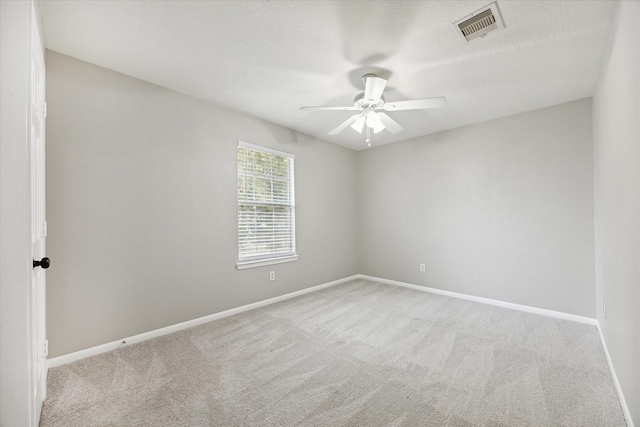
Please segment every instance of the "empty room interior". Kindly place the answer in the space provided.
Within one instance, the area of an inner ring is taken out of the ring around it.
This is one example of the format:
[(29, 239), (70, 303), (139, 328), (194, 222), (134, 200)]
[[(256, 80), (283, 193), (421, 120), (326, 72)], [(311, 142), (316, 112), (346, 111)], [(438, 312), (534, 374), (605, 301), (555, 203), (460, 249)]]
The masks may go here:
[(640, 422), (640, 1), (248, 1), (1, 1), (2, 41), (2, 251), (0, 425), (17, 426), (632, 426)]

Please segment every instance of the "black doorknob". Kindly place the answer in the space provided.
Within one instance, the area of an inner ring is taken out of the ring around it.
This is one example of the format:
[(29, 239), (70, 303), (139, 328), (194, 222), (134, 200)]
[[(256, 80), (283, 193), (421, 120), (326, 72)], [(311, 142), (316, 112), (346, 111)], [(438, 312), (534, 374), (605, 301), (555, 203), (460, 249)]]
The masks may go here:
[(44, 269), (45, 269), (49, 268), (50, 264), (50, 259), (46, 257), (45, 257), (38, 261), (34, 260), (33, 262), (33, 266), (34, 268), (39, 266)]

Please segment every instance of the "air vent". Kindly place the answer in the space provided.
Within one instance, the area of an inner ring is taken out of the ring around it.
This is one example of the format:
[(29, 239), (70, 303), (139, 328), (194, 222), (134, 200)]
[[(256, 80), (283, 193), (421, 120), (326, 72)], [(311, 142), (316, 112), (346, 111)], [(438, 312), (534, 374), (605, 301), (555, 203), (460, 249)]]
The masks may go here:
[(494, 2), (454, 23), (453, 26), (456, 32), (465, 43), (484, 37), (491, 32), (505, 27), (498, 8), (497, 3)]

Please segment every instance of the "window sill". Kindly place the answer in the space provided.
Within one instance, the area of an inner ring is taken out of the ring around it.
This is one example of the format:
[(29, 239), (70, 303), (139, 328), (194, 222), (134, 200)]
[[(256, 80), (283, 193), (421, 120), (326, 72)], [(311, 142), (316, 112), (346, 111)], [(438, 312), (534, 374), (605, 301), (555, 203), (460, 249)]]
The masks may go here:
[(246, 261), (240, 261), (236, 262), (236, 269), (240, 270), (259, 267), (277, 264), (297, 261), (299, 255), (293, 255), (289, 256), (276, 258), (265, 259)]

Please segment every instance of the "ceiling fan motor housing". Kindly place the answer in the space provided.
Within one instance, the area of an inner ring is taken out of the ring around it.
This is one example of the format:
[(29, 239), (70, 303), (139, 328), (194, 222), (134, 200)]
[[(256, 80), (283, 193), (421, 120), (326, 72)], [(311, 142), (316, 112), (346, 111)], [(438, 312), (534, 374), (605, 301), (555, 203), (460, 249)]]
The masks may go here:
[(380, 96), (379, 100), (375, 103), (371, 103), (370, 100), (365, 99), (365, 93), (363, 92), (359, 94), (354, 98), (354, 106), (359, 109), (370, 108), (373, 110), (381, 108), (385, 104), (385, 100), (383, 96)]

